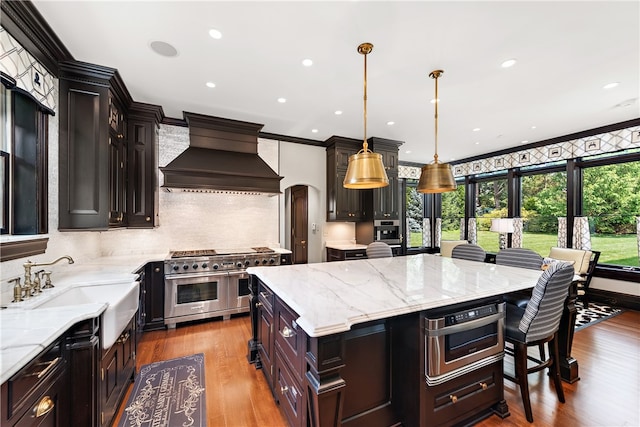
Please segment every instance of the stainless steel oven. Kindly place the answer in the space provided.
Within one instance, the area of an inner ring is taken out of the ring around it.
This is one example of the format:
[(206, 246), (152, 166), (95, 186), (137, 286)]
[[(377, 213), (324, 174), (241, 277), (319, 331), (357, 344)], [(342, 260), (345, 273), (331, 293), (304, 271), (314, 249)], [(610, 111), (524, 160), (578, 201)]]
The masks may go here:
[(424, 320), (425, 340), (425, 374), (428, 385), (436, 385), (497, 361), (504, 357), (504, 332), (505, 304), (496, 302), (472, 307), (456, 309), (452, 312), (444, 313), (434, 316), (428, 313)]
[(185, 275), (171, 275), (165, 276), (165, 324), (172, 328), (178, 322), (201, 319), (211, 316), (211, 312), (218, 312), (227, 308), (228, 300), (229, 276), (227, 272), (216, 273)]
[(251, 288), (250, 290), (250, 275), (244, 271), (235, 271), (233, 272), (229, 272), (229, 285), (228, 306), (230, 310), (237, 310), (237, 312), (245, 312), (249, 310)]

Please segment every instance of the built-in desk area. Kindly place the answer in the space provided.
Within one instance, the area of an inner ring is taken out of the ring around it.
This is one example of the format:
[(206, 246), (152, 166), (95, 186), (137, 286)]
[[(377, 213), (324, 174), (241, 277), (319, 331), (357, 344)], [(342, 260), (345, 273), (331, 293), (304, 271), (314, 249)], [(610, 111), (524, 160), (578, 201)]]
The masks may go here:
[(433, 361), (426, 342), (439, 334), (428, 332), (430, 320), (452, 316), (462, 318), (486, 313), (493, 321), (501, 317), (500, 305), (504, 294), (533, 287), (542, 272), (424, 254), (410, 256), (249, 269), (254, 278), (252, 282), (252, 310), (253, 336), (249, 344), (249, 360), (261, 368), (291, 425), (337, 426), (346, 425), (388, 426), (397, 423), (404, 425), (452, 425), (477, 420), (493, 414), (505, 417), (510, 414), (503, 396), (502, 357), (494, 355), (458, 368), (449, 377), (438, 372), (430, 374), (430, 365)]

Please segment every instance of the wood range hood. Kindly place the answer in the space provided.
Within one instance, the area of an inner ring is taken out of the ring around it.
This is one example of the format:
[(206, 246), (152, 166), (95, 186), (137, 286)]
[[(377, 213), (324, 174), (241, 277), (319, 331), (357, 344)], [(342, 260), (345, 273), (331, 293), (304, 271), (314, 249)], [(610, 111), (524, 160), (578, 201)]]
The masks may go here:
[(199, 192), (235, 192), (263, 194), (280, 194), (280, 183), (281, 177), (257, 154), (258, 134), (264, 125), (184, 112), (184, 117), (189, 128), (189, 147), (168, 164), (160, 169), (164, 175), (164, 183), (162, 187), (168, 191), (177, 190)]

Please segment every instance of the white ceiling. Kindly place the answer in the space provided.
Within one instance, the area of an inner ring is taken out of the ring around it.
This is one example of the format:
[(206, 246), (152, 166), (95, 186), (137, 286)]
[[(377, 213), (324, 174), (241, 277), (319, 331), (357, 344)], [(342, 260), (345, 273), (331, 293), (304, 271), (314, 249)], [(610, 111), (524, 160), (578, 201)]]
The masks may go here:
[[(264, 124), (262, 131), (322, 141), (333, 135), (362, 139), (364, 59), (356, 50), (361, 42), (370, 42), (375, 46), (367, 58), (367, 135), (405, 141), (400, 151), (400, 160), (427, 163), (434, 158), (434, 81), (427, 76), (434, 69), (445, 70), (439, 81), (439, 160), (449, 161), (520, 145), (523, 141), (534, 142), (640, 117), (640, 1), (412, 1), (255, 1), (32, 1), (76, 60), (117, 68), (135, 101), (161, 105), (167, 117), (182, 118), (185, 111)], [(153, 52), (149, 46), (152, 41), (164, 41), (176, 47), (178, 55), (169, 59)], [(505, 69), (500, 64), (508, 58), (517, 58), (516, 66)], [(223, 32), (218, 41), (207, 34), (212, 27)], [(301, 66), (305, 57), (314, 60), (311, 67)], [(616, 88), (602, 89), (609, 82), (620, 82)], [(205, 87), (207, 80), (216, 83), (215, 89)], [(286, 97), (286, 103), (277, 103), (279, 97)]]

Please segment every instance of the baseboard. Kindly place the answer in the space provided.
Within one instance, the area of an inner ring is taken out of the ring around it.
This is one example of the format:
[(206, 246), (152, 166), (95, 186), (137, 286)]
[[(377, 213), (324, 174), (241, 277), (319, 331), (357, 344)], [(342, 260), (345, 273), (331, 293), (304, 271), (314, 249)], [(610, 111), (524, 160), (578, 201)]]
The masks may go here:
[(605, 290), (590, 288), (589, 291), (589, 300), (595, 302), (601, 302), (612, 306), (640, 311), (640, 296), (633, 295), (614, 292)]

